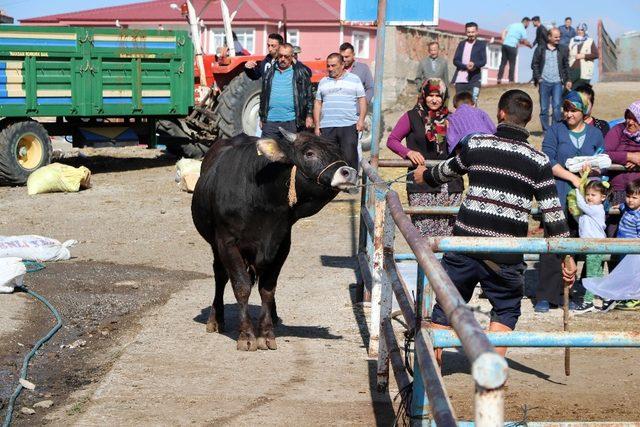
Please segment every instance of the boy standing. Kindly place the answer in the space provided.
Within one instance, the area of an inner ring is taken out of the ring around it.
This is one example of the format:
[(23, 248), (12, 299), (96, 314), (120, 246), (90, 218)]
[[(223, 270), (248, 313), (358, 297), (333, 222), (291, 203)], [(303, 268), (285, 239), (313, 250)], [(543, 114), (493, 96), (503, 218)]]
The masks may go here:
[[(628, 183), (625, 189), (626, 191), (625, 203), (620, 204), (619, 208), (622, 215), (618, 227), (617, 238), (640, 238), (640, 179), (636, 179)], [(630, 300), (617, 306), (618, 309), (625, 310), (640, 310), (640, 300)]]

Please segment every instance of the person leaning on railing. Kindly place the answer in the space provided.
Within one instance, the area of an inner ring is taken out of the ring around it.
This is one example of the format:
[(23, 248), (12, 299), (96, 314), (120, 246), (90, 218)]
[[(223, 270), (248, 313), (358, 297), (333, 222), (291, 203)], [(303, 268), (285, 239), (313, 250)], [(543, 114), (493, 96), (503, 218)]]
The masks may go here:
[[(521, 90), (509, 90), (501, 96), (498, 106), (498, 125), (495, 135), (471, 135), (462, 140), (460, 152), (454, 157), (429, 170), (420, 165), (414, 172), (415, 182), (436, 186), (468, 174), (469, 180), (469, 190), (455, 221), (453, 232), (454, 236), (493, 237), (527, 237), (528, 223), (533, 197), (537, 200), (544, 218), (545, 237), (569, 237), (569, 228), (558, 195), (548, 157), (528, 143), (529, 132), (524, 128), (531, 119), (533, 104), (530, 96)], [(471, 299), (476, 284), (480, 282), (482, 289), (492, 305), (490, 331), (510, 331), (514, 329), (521, 313), (525, 268), (522, 255), (510, 254), (471, 255), (456, 253), (446, 253), (442, 261), (443, 267), (466, 302)], [(433, 328), (448, 328), (449, 323), (439, 303), (435, 304), (432, 316)], [(574, 259), (570, 256), (562, 265), (563, 278), (572, 285), (575, 279), (576, 269)], [(495, 348), (503, 356), (507, 348)], [(435, 353), (440, 363), (441, 354), (440, 350)]]
[[(455, 149), (455, 145), (448, 145), (447, 140), (448, 121), (449, 111), (447, 107), (448, 93), (446, 83), (438, 78), (426, 79), (421, 88), (416, 106), (401, 116), (388, 138), (387, 145), (393, 152), (404, 158), (409, 159), (412, 163), (409, 171), (420, 165), (424, 165), (426, 160), (443, 160), (450, 156), (451, 152)], [(462, 200), (463, 184), (461, 179), (453, 180), (446, 184), (433, 186), (415, 183), (409, 175), (406, 189), (410, 206), (459, 206)], [(451, 235), (454, 222), (454, 217), (430, 215), (412, 215), (412, 222), (423, 236), (444, 236)], [(402, 144), (402, 139), (406, 139), (406, 146)]]

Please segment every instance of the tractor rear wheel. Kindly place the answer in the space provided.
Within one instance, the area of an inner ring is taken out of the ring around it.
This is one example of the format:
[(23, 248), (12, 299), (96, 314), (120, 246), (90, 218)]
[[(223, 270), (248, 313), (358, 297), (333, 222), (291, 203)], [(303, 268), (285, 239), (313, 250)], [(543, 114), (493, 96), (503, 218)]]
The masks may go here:
[(261, 88), (261, 80), (252, 80), (247, 77), (244, 72), (237, 76), (224, 88), (218, 98), (218, 102), (213, 111), (216, 117), (219, 138), (230, 138), (239, 134), (244, 133), (251, 136), (255, 136), (259, 125), (259, 108)]
[(11, 185), (21, 185), (25, 184), (29, 175), (40, 167), (49, 164), (51, 160), (52, 148), (49, 136), (45, 128), (38, 122), (30, 120), (8, 124), (0, 133), (0, 183)]

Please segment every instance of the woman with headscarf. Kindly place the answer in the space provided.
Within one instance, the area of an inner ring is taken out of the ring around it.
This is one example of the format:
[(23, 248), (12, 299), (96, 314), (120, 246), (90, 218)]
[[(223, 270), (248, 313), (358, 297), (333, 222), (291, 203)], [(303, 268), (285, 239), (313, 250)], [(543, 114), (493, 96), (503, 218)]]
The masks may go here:
[[(607, 134), (605, 141), (605, 148), (613, 163), (624, 165), (626, 170), (620, 173), (608, 172), (611, 176), (611, 183), (613, 191), (611, 202), (614, 206), (625, 202), (625, 188), (628, 183), (640, 178), (640, 99), (630, 105), (626, 110), (624, 115), (625, 121), (614, 126)], [(607, 229), (607, 235), (610, 237), (615, 237), (618, 222), (620, 218), (610, 217)]]
[[(454, 147), (449, 148), (446, 140), (448, 110), (447, 106), (448, 94), (446, 83), (439, 78), (425, 80), (421, 88), (417, 103), (413, 108), (402, 115), (388, 138), (387, 145), (392, 151), (402, 157), (411, 161), (410, 171), (420, 165), (424, 165), (426, 160), (444, 160), (449, 157)], [(426, 184), (415, 184), (410, 173), (407, 185), (407, 193), (410, 206), (459, 206), (462, 200), (463, 184), (462, 180), (458, 179), (438, 187), (432, 187)], [(412, 221), (422, 234), (428, 236), (439, 236), (451, 234), (455, 218), (451, 216), (412, 215)], [(406, 146), (402, 144), (402, 139), (406, 139)]]
[[(580, 178), (565, 168), (565, 163), (567, 159), (577, 156), (593, 156), (604, 149), (604, 141), (601, 131), (592, 126), (587, 125), (584, 121), (584, 117), (590, 110), (590, 103), (587, 95), (574, 91), (569, 91), (565, 96), (563, 103), (563, 110), (564, 120), (551, 126), (545, 134), (541, 150), (549, 157), (561, 206), (565, 213), (573, 236), (577, 236), (578, 227), (572, 216), (568, 214), (567, 205), (567, 195), (572, 188), (578, 188), (580, 184)], [(536, 292), (536, 300), (535, 311), (539, 313), (547, 312), (551, 305), (562, 306), (563, 285), (560, 264), (560, 255), (550, 254), (541, 254), (540, 259), (540, 278)], [(579, 312), (588, 306), (583, 302), (571, 304), (573, 310)]]
[(589, 83), (594, 74), (594, 61), (598, 58), (599, 53), (594, 41), (587, 33), (587, 24), (581, 23), (576, 28), (576, 36), (571, 39), (569, 46), (569, 63), (570, 67), (569, 74), (569, 78), (574, 87), (583, 83)]

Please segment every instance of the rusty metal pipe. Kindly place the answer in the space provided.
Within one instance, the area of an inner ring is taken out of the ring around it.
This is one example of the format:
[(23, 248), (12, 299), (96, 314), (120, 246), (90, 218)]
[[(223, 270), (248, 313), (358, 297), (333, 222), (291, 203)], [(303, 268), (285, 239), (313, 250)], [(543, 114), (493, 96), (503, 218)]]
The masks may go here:
[[(378, 159), (378, 167), (408, 167), (412, 166), (411, 161), (403, 159)], [(627, 170), (624, 165), (614, 164), (606, 170), (611, 171), (621, 172)], [(426, 167), (433, 167), (437, 165), (443, 161), (440, 160), (426, 160)]]
[[(405, 206), (404, 209), (405, 213), (411, 215), (457, 215), (459, 211), (459, 207), (453, 206)], [(611, 207), (607, 213), (610, 215), (619, 215), (620, 213), (619, 209)], [(532, 208), (530, 214), (535, 216), (541, 214), (540, 208)]]
[(403, 390), (410, 385), (411, 381), (404, 365), (404, 362), (396, 339), (394, 330), (392, 325), (390, 319), (385, 319), (383, 322), (383, 330), (384, 338), (387, 344), (390, 360), (396, 381), (399, 390)]
[(418, 364), (420, 368), (420, 373), (414, 372), (414, 376), (420, 374), (426, 391), (432, 411), (432, 417), (437, 426), (456, 426), (456, 419), (452, 405), (445, 390), (439, 367), (437, 364), (432, 344), (428, 334), (425, 330), (421, 330), (416, 334), (415, 343), (415, 355), (418, 360)]

